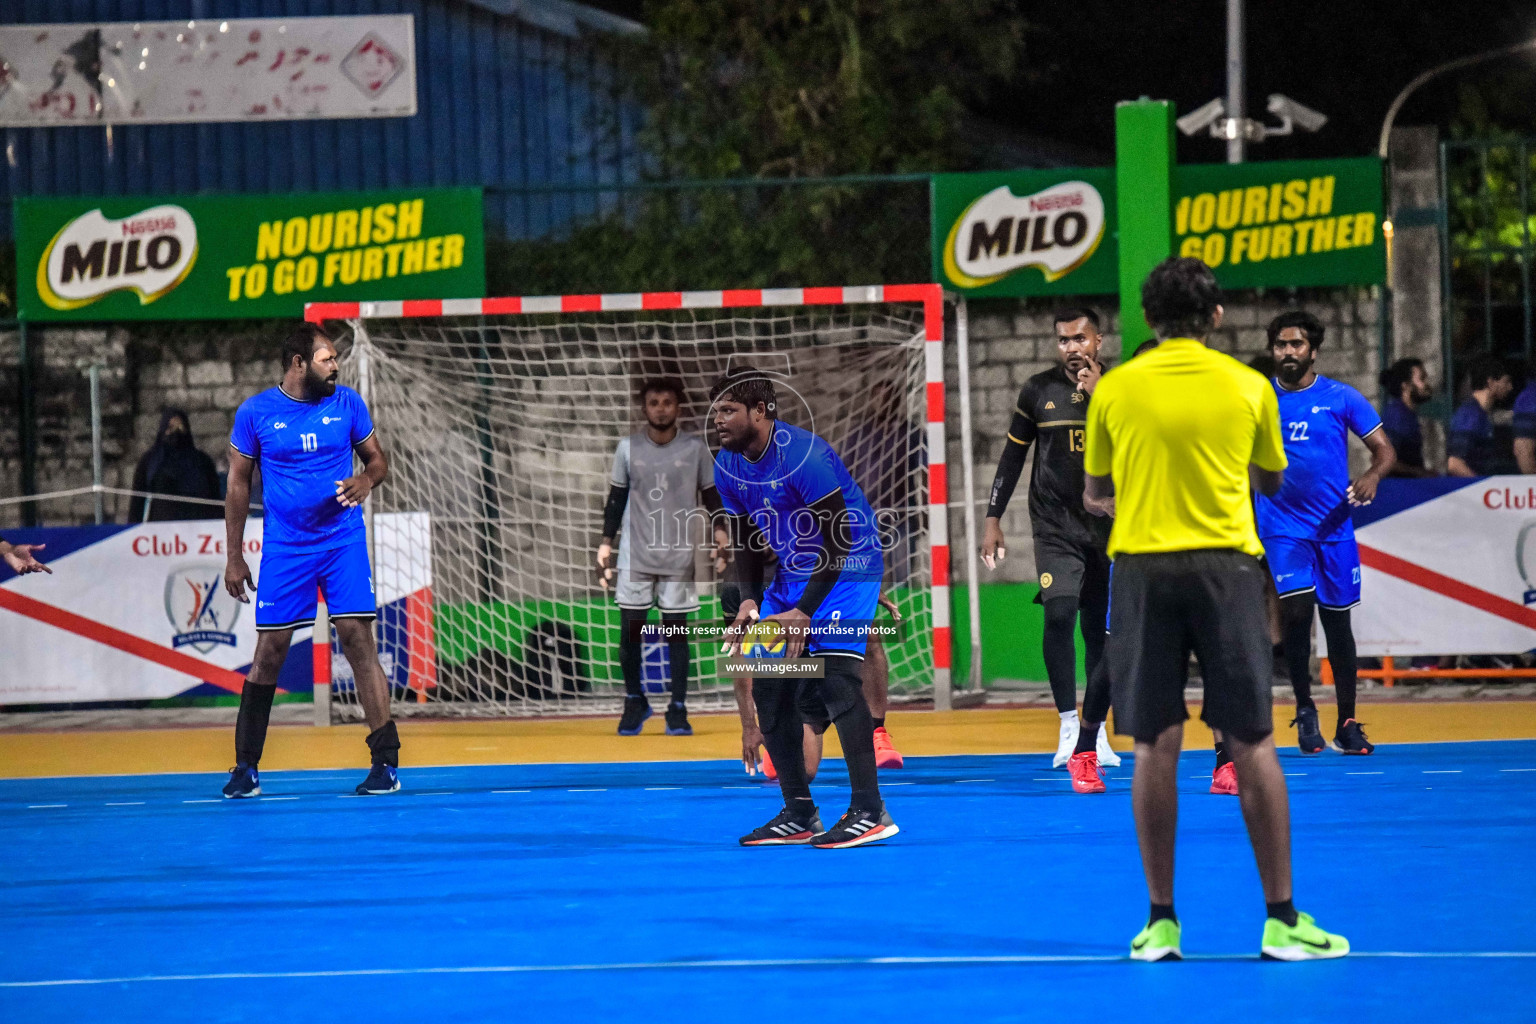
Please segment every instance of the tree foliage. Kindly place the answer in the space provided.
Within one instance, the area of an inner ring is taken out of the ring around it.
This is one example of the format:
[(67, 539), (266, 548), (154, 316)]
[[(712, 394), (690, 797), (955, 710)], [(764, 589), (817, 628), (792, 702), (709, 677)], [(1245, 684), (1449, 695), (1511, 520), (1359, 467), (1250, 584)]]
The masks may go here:
[[(618, 60), (626, 90), (643, 109), (642, 163), (657, 180), (799, 178), (966, 169), (975, 162), (964, 123), (968, 106), (1008, 87), (1022, 58), (1023, 25), (1000, 0), (817, 0), (657, 0), (646, 7), (647, 34), (620, 44)], [(553, 291), (860, 283), (927, 278), (927, 189), (925, 184), (802, 184), (628, 191), (604, 216), (573, 229), (565, 239), (492, 244), (488, 269), (494, 291)]]

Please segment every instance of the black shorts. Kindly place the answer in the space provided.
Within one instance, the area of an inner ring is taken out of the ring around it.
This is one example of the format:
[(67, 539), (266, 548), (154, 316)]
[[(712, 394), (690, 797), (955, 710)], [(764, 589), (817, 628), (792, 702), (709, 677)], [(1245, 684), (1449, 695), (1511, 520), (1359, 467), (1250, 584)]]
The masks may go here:
[(1265, 572), (1258, 559), (1235, 550), (1221, 549), (1119, 556), (1115, 564), (1109, 638), (1106, 653), (1111, 680), (1115, 731), (1146, 742), (1189, 717), (1183, 700), (1191, 652), (1198, 658), (1204, 683), (1203, 722), (1251, 743), (1272, 732), (1272, 660), (1264, 593)]
[(1077, 598), (1084, 604), (1096, 604), (1101, 608), (1107, 598), (1110, 561), (1103, 544), (1085, 535), (1083, 530), (1062, 531), (1042, 524), (1034, 536), (1035, 561), (1040, 584), (1039, 601), (1044, 601), (1059, 597)]
[(831, 655), (824, 658), (825, 672), (823, 679), (803, 679), (754, 678), (752, 690), (760, 731), (771, 733), (782, 715), (793, 709), (800, 721), (819, 734), (825, 731), (834, 719), (864, 699), (862, 691), (861, 661), (851, 657)]

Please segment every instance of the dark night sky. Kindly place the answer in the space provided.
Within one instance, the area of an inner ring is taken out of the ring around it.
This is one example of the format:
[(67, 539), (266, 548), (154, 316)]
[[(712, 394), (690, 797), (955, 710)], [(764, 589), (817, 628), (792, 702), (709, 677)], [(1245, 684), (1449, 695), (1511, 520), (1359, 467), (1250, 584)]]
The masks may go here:
[[(1266, 96), (1279, 91), (1331, 117), (1321, 133), (1271, 140), (1249, 149), (1255, 160), (1373, 153), (1382, 118), (1395, 93), (1418, 73), (1446, 60), (1536, 36), (1536, 4), (1514, 0), (1321, 0), (1248, 0), (1248, 100), (1250, 116), (1262, 115)], [(1225, 0), (1053, 0), (1018, 5), (1030, 25), (1021, 80), (977, 111), (989, 119), (1037, 135), (1075, 143), (1108, 158), (1113, 146), (1112, 115), (1114, 102), (1143, 95), (1174, 100), (1182, 114), (1225, 92)], [(1456, 115), (1462, 89), (1474, 89), (1495, 104), (1495, 123), (1523, 134), (1536, 134), (1536, 60), (1513, 58), (1427, 85), (1405, 108), (1398, 124), (1437, 123), (1445, 133)], [(1224, 159), (1224, 143), (1212, 138), (1180, 139), (1180, 161), (1212, 162)], [(587, 0), (597, 6), (643, 21), (644, 0)]]

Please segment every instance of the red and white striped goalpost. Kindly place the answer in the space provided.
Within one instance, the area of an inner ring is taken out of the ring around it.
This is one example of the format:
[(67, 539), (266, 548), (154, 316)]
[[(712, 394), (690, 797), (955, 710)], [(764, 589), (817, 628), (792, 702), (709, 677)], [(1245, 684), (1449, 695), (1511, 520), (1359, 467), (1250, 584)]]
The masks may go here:
[(931, 601), (935, 707), (946, 711), (951, 705), (952, 632), (950, 618), (950, 551), (947, 514), (948, 492), (945, 437), (944, 302), (942, 289), (937, 283), (865, 286), (719, 290), (359, 302), (319, 302), (306, 304), (307, 321), (424, 318), (452, 316), (658, 311), (899, 303), (919, 303), (923, 306), (929, 499), (928, 506), (932, 585)]

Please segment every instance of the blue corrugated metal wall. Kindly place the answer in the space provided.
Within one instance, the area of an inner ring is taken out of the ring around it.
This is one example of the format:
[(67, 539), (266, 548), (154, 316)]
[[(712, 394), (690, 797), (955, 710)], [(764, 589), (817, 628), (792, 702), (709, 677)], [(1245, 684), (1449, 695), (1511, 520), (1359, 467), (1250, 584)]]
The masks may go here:
[(633, 148), (640, 112), (619, 100), (612, 61), (592, 39), (552, 32), (460, 0), (0, 0), (0, 21), (19, 23), (156, 20), (413, 13), (418, 61), (418, 113), (415, 117), (236, 124), (116, 126), (110, 131), (94, 127), (4, 129), (3, 175), (0, 179), (0, 237), (11, 237), (11, 196), (264, 191), (276, 192), (450, 184), (487, 185), (487, 230), (494, 236), (516, 239), (557, 232), (573, 218), (615, 198), (595, 192), (526, 194), (495, 191), (495, 187), (620, 184), (638, 178)]

